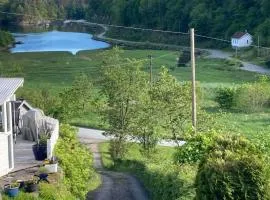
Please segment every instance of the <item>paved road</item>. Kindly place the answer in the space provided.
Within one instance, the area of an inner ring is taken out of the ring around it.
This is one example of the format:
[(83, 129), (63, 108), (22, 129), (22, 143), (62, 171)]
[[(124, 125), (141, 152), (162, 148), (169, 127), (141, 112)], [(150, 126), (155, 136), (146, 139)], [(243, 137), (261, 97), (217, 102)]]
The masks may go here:
[(89, 200), (149, 200), (148, 194), (139, 181), (134, 177), (128, 174), (124, 173), (109, 171), (103, 169), (101, 159), (100, 153), (98, 147), (98, 143), (110, 139), (102, 135), (102, 131), (91, 129), (84, 129), (80, 128), (78, 136), (81, 142), (89, 147), (93, 153), (94, 157), (94, 166), (100, 174), (102, 179), (102, 184), (99, 188), (94, 191), (89, 192), (86, 199)]

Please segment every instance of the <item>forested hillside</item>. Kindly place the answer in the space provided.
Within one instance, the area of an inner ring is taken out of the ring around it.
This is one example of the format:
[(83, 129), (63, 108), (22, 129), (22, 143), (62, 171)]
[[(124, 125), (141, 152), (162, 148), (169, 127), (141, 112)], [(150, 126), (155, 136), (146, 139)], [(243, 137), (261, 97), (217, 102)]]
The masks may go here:
[(7, 17), (0, 15), (7, 22), (11, 20), (16, 20), (17, 22), (34, 20), (48, 18), (71, 18), (79, 19), (83, 18), (98, 22), (120, 24), (128, 26), (137, 26), (187, 32), (190, 26), (196, 27), (197, 33), (228, 39), (236, 31), (243, 31), (247, 30), (254, 35), (260, 35), (263, 45), (270, 44), (270, 0), (127, 0), (59, 0), (0, 0), (0, 2), (8, 2), (1, 8), (6, 11), (35, 15), (37, 18), (31, 19), (31, 16), (18, 16), (15, 18), (12, 16)]

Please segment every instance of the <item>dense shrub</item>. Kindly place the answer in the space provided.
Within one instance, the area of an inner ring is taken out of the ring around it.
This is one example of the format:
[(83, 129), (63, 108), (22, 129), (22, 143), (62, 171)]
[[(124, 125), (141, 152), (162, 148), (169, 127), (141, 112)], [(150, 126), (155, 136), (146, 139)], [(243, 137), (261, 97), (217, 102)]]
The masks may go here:
[(262, 76), (259, 81), (258, 81), (254, 83), (244, 84), (239, 87), (236, 91), (235, 100), (236, 108), (242, 111), (249, 112), (253, 112), (260, 111), (267, 106), (269, 106), (270, 94), (270, 88), (268, 78), (264, 76)]
[(196, 135), (190, 139), (182, 146), (178, 147), (176, 152), (174, 156), (174, 161), (179, 164), (190, 163), (190, 164), (199, 162), (206, 154), (210, 146), (212, 146), (214, 141), (215, 133), (201, 133)]
[(233, 59), (227, 59), (225, 62), (226, 66), (226, 70), (231, 71), (235, 71), (241, 69), (239, 68), (243, 66), (243, 65), (241, 61)]
[(233, 108), (244, 112), (255, 112), (260, 111), (265, 108), (269, 106), (270, 100), (270, 91), (269, 78), (266, 76), (261, 76), (257, 82), (253, 83), (249, 83), (243, 84), (237, 87), (224, 87), (220, 88), (216, 91), (216, 95), (215, 100), (219, 105), (221, 108), (225, 109), (229, 109)]
[(189, 51), (183, 51), (181, 52), (180, 53), (180, 54), (178, 58), (177, 65), (177, 67), (181, 67), (186, 66), (186, 65), (189, 61), (190, 63), (191, 55)]
[(225, 137), (220, 137), (216, 140), (214, 145), (202, 161), (201, 161), (196, 179), (196, 199), (200, 200), (219, 199), (235, 200), (268, 199), (267, 192), (267, 185), (268, 177), (266, 174), (266, 166), (262, 155), (251, 142), (241, 137), (235, 136), (223, 136)]
[(215, 99), (217, 103), (218, 103), (221, 108), (225, 109), (229, 109), (233, 107), (234, 103), (234, 99), (236, 91), (237, 90), (233, 87), (222, 87), (224, 88), (219, 88), (216, 92), (216, 97)]
[(56, 155), (59, 159), (60, 164), (64, 172), (64, 182), (67, 188), (72, 194), (81, 199), (85, 199), (85, 196), (89, 189), (90, 184), (99, 183), (98, 177), (93, 168), (92, 156), (87, 148), (81, 145), (76, 136), (76, 128), (72, 127), (68, 125), (61, 125), (60, 132), (60, 137), (57, 143), (55, 151)]
[(8, 32), (0, 30), (0, 47), (6, 47), (11, 44), (15, 41), (12, 35)]

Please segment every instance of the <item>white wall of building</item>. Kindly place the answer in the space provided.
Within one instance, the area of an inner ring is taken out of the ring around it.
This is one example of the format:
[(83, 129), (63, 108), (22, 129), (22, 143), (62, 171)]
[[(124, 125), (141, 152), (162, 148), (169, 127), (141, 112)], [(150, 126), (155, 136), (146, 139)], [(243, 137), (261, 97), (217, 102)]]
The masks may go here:
[(238, 39), (239, 38), (233, 38), (231, 39), (231, 43), (232, 47), (236, 47), (240, 48), (245, 47), (249, 47), (252, 43), (253, 42), (252, 37), (250, 34), (247, 34), (245, 35)]
[(12, 117), (12, 107), (10, 102), (9, 101), (14, 99), (14, 97), (10, 97), (8, 100), (1, 105), (2, 109), (1, 118), (3, 126), (3, 130), (0, 130), (0, 177), (10, 172), (14, 167), (14, 153), (13, 144)]

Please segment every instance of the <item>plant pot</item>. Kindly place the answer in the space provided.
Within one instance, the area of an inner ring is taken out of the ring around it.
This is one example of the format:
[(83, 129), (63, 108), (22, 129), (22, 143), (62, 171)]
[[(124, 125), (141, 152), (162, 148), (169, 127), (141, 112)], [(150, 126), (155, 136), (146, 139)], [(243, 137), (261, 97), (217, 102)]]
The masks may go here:
[(26, 183), (22, 180), (18, 180), (17, 183), (19, 183), (19, 189), (24, 188), (25, 184)]
[(45, 164), (44, 168), (45, 166), (45, 168), (48, 172), (49, 173), (56, 173), (57, 172), (58, 164), (57, 163), (55, 164)]
[(29, 183), (25, 185), (25, 191), (29, 193), (38, 191), (38, 184), (37, 183), (33, 183), (29, 184)]
[(41, 180), (47, 179), (48, 175), (48, 173), (41, 173), (38, 175), (40, 179)]
[(41, 161), (47, 158), (47, 145), (36, 144), (32, 146), (33, 154), (34, 152), (35, 159)]
[(16, 187), (12, 188), (6, 188), (6, 192), (9, 197), (14, 197), (18, 196), (19, 192), (19, 187)]

